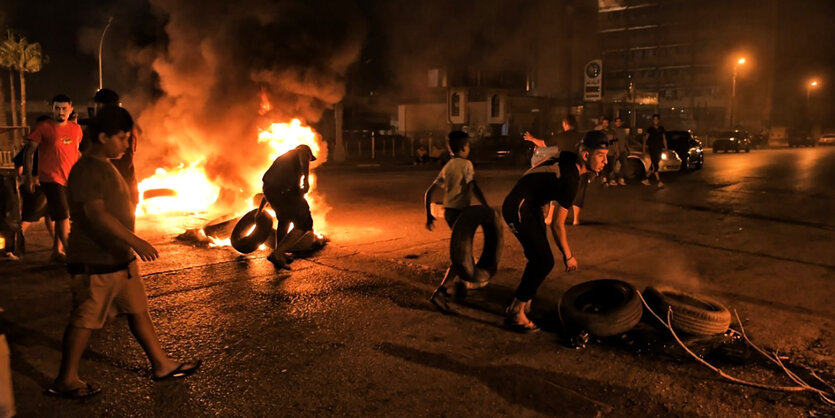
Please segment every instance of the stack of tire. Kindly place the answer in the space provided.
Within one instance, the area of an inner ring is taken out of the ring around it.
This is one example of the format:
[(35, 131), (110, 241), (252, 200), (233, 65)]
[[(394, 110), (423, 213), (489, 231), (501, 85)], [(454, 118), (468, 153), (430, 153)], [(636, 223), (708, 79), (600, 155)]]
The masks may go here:
[[(627, 282), (614, 279), (603, 279), (581, 283), (567, 290), (562, 297), (559, 308), (560, 318), (563, 325), (569, 332), (584, 331), (595, 337), (602, 338), (622, 334), (630, 330), (639, 323), (644, 313), (643, 304), (636, 288)], [(720, 303), (710, 298), (681, 291), (669, 287), (651, 286), (644, 291), (644, 298), (652, 311), (666, 321), (668, 310), (672, 310), (671, 323), (674, 331), (695, 336), (706, 336), (720, 334), (727, 330), (731, 320), (729, 311)]]

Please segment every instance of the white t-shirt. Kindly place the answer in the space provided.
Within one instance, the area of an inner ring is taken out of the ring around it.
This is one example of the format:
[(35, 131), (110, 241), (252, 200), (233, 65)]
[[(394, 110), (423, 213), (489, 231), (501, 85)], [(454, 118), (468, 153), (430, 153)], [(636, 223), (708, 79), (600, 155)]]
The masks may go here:
[(465, 158), (453, 157), (442, 169), (435, 180), (434, 184), (443, 185), (445, 190), (443, 205), (445, 208), (464, 209), (470, 205), (470, 196), (468, 184), (474, 180), (474, 169), (471, 161)]

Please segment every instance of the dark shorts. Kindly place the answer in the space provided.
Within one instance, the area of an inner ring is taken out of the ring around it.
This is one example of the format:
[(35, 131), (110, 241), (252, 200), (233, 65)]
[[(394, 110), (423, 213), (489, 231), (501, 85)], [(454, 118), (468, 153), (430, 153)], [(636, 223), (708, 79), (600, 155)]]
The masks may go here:
[(45, 195), (40, 186), (35, 187), (34, 193), (29, 193), (25, 186), (20, 186), (21, 208), (21, 220), (24, 222), (35, 222), (47, 215), (47, 204)]
[(48, 182), (42, 182), (41, 185), (43, 192), (46, 197), (48, 212), (53, 221), (57, 221), (64, 220), (69, 218), (69, 210), (68, 201), (66, 195), (66, 188), (58, 183)]
[(660, 149), (655, 150), (650, 148), (649, 152), (651, 163), (651, 169), (658, 172), (661, 156), (662, 150)]
[(280, 190), (275, 190), (264, 188), (264, 195), (269, 203), (275, 211), (280, 222), (292, 222), (295, 229), (309, 231), (313, 229), (313, 222), (309, 206), (307, 202), (299, 189)]
[(444, 208), (444, 218), (451, 230), (456, 221), (460, 216), (462, 212), (462, 209), (448, 208)]

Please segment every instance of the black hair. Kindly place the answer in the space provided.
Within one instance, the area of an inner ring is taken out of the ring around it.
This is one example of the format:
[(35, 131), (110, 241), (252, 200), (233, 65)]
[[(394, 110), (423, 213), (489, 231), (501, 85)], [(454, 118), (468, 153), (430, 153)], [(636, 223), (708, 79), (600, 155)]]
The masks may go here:
[(59, 94), (55, 96), (54, 96), (51, 103), (68, 103), (72, 104), (70, 97), (64, 94)]
[(106, 105), (118, 105), (120, 98), (118, 94), (114, 91), (110, 89), (106, 88), (102, 88), (95, 93), (94, 98), (94, 102), (99, 103)]
[(611, 122), (611, 119), (607, 116), (602, 116), (601, 119), (601, 124), (604, 120), (605, 121)]
[(105, 107), (98, 112), (90, 122), (85, 133), (85, 139), (91, 139), (93, 143), (97, 143), (96, 139), (101, 132), (108, 136), (113, 136), (120, 132), (131, 132), (134, 125), (133, 119), (129, 112), (123, 108), (119, 107)]
[(448, 136), (448, 143), (451, 153), (457, 153), (463, 150), (465, 145), (468, 143), (468, 134), (462, 131), (451, 131)]
[(653, 113), (652, 118), (656, 118), (660, 119), (660, 114), (654, 114)]
[(563, 120), (565, 122), (571, 127), (576, 129), (577, 125), (577, 121), (575, 117), (574, 116), (569, 114), (564, 117)]
[(619, 120), (623, 121), (623, 120), (622, 118), (618, 116), (619, 117), (615, 117), (615, 121)]

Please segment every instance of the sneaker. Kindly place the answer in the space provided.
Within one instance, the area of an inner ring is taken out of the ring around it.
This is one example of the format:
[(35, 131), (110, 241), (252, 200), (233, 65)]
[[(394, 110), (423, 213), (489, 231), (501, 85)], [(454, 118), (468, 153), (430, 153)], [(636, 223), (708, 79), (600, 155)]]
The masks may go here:
[(608, 183), (608, 182), (606, 177), (602, 177), (601, 179), (601, 183), (605, 185)]
[(659, 180), (656, 186), (660, 189), (664, 187), (664, 183), (663, 182)]
[(642, 180), (641, 184), (645, 186), (649, 186), (651, 185), (648, 179), (643, 179), (645, 180)]
[(622, 178), (621, 177), (618, 181), (618, 184), (622, 186), (625, 186), (626, 184), (625, 180)]
[(610, 180), (608, 183), (609, 186), (617, 186), (618, 184), (618, 182), (614, 180)]

